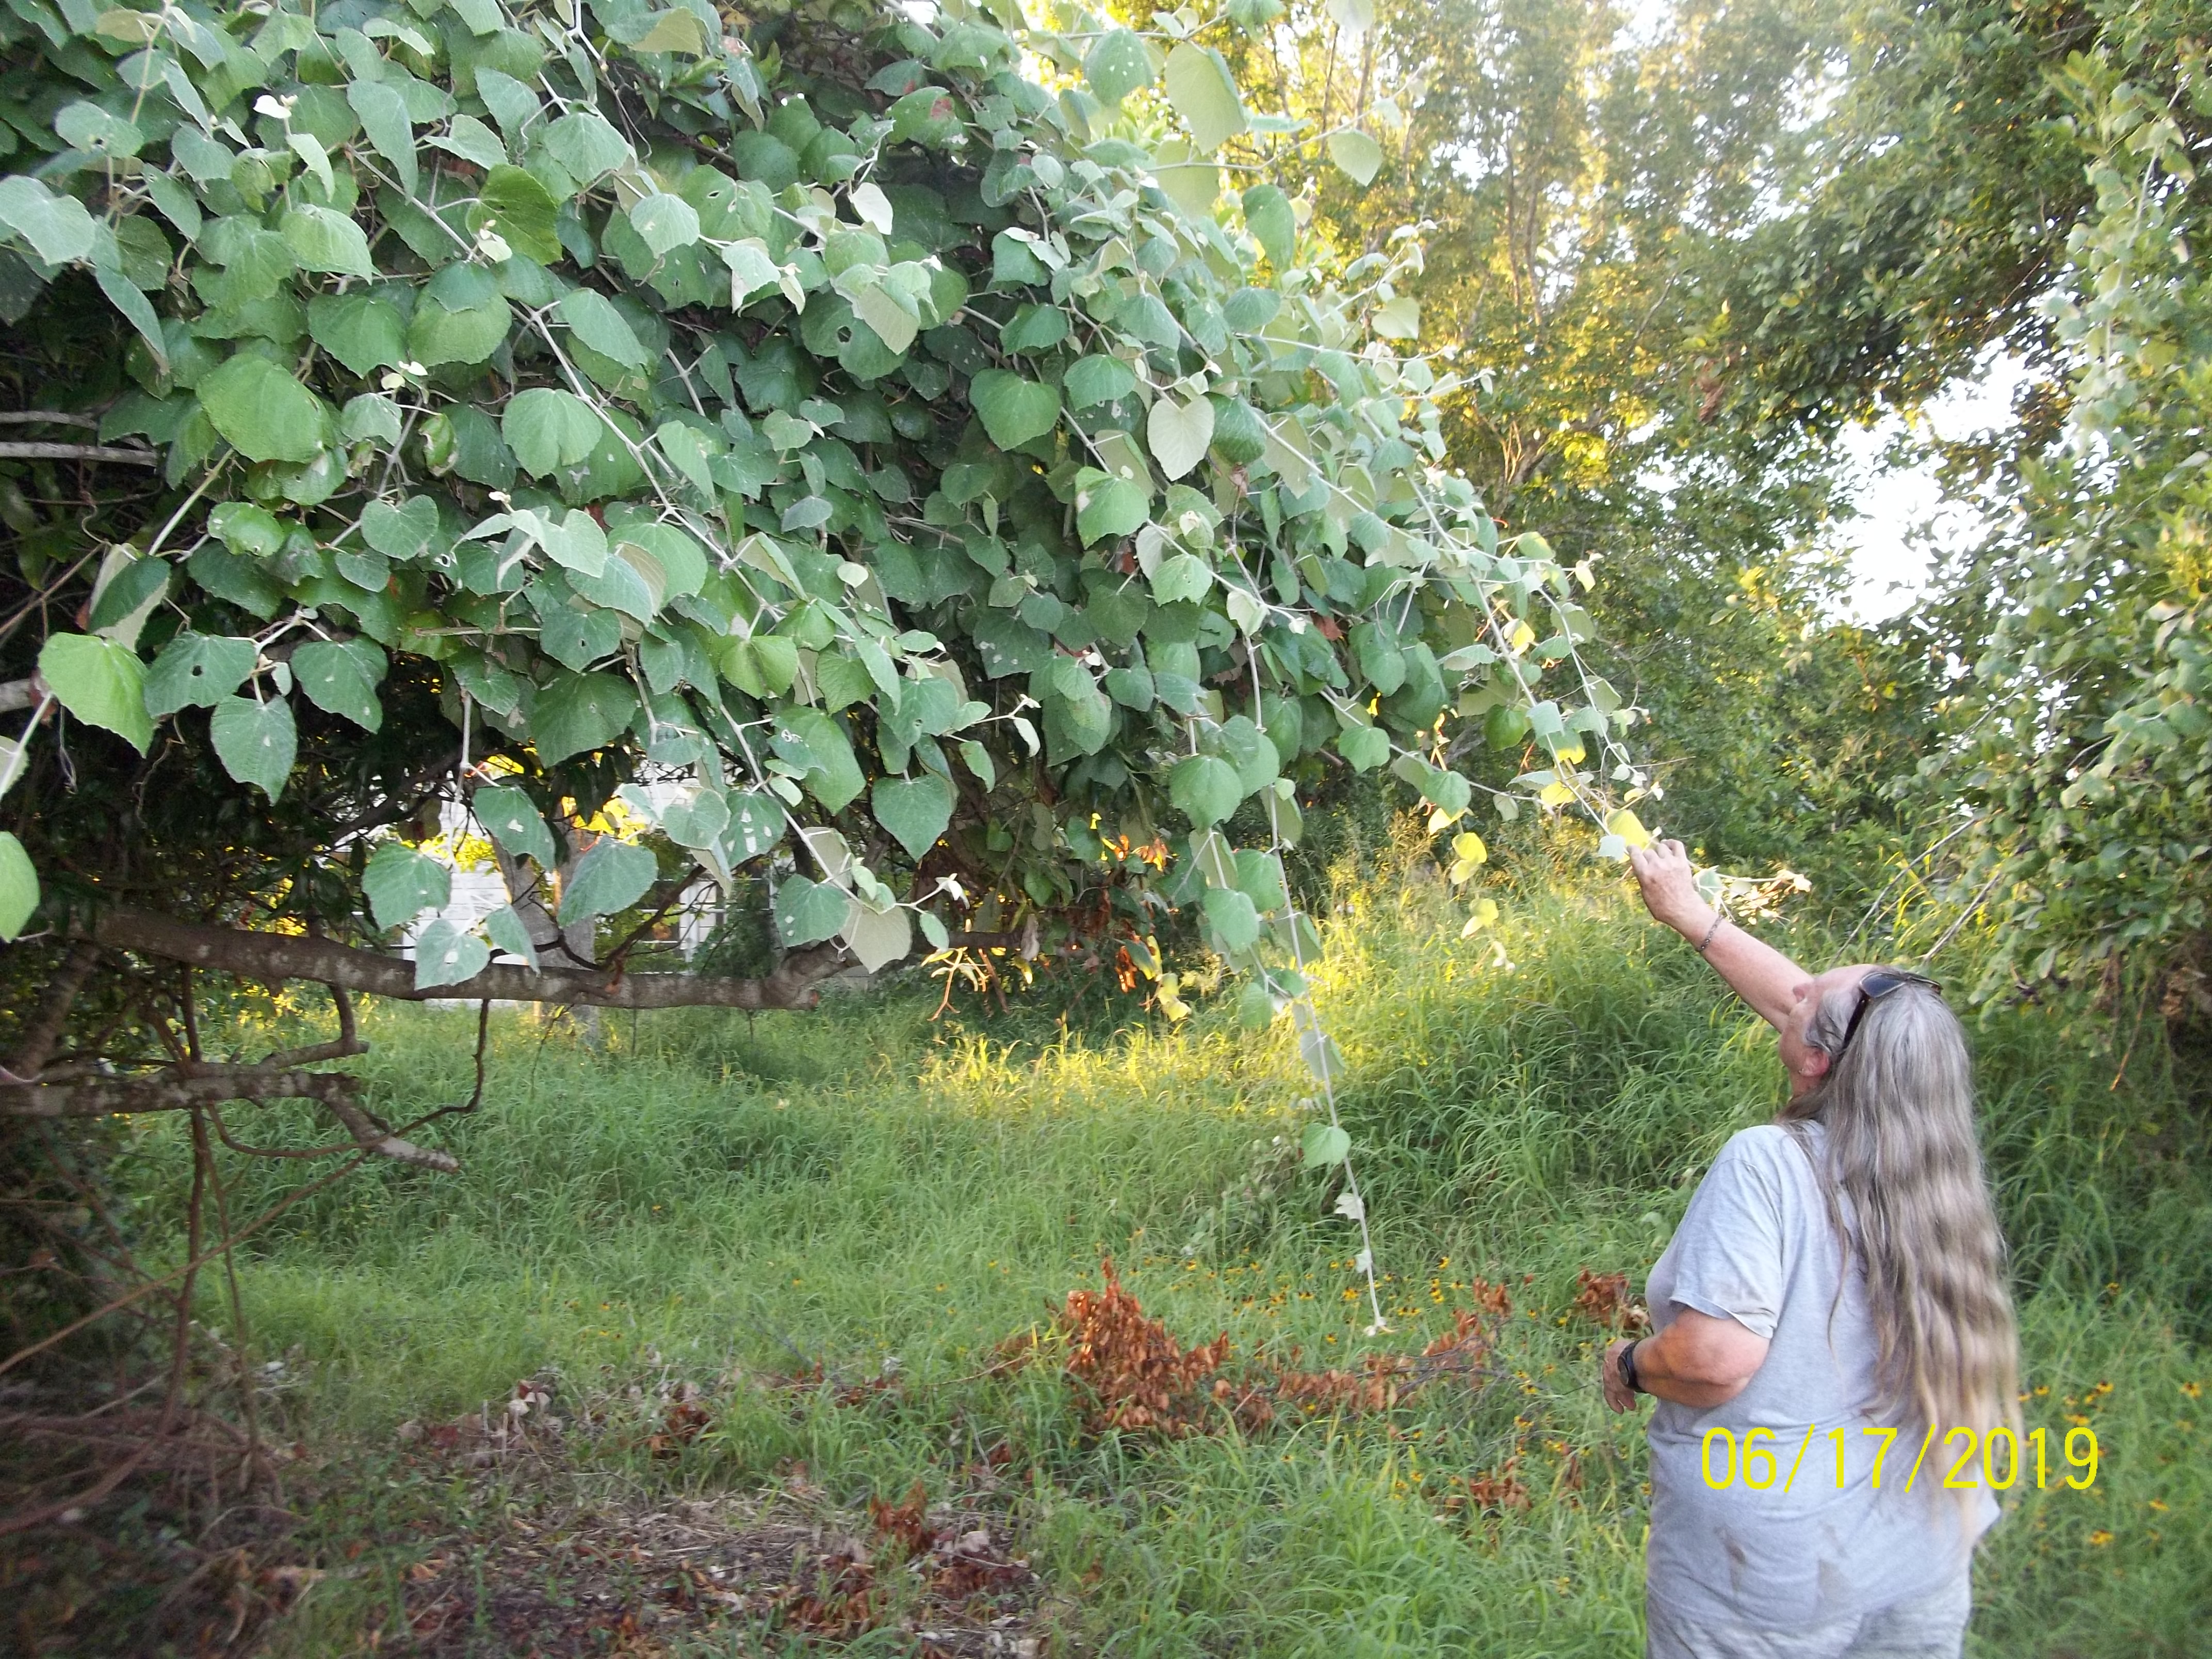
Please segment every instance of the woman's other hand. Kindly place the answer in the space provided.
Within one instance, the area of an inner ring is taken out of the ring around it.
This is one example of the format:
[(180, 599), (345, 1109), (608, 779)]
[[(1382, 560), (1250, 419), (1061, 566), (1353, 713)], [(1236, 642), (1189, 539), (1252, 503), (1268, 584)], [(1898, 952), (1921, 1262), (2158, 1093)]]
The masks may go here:
[(1649, 848), (1630, 849), (1629, 860), (1648, 909), (1655, 920), (1690, 938), (1696, 938), (1712, 920), (1713, 909), (1697, 892), (1692, 866), (1684, 844), (1678, 840), (1654, 842)]
[(1608, 1345), (1601, 1358), (1601, 1386), (1607, 1407), (1618, 1413), (1636, 1410), (1636, 1394), (1628, 1388), (1620, 1369), (1620, 1355), (1631, 1345), (1625, 1339)]

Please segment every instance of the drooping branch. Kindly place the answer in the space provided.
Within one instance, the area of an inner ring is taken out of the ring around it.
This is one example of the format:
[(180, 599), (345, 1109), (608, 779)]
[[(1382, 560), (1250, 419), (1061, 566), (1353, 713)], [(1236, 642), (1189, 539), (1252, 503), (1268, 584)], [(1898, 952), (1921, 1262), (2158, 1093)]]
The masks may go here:
[(516, 964), (494, 964), (465, 981), (424, 989), (416, 988), (414, 963), (403, 958), (307, 936), (261, 933), (189, 922), (121, 905), (72, 922), (72, 932), (110, 948), (137, 951), (254, 980), (310, 980), (336, 988), (398, 1000), (516, 1000), (640, 1010), (686, 1006), (714, 1006), (750, 1010), (810, 1010), (818, 1002), (818, 983), (843, 964), (842, 947), (829, 943), (793, 951), (769, 975), (760, 978), (725, 978), (671, 973), (632, 974), (529, 968)]
[(313, 1072), (272, 1066), (204, 1066), (188, 1070), (172, 1068), (140, 1077), (103, 1077), (42, 1085), (19, 1083), (0, 1084), (0, 1117), (53, 1119), (193, 1109), (238, 1100), (313, 1099), (342, 1123), (359, 1150), (451, 1174), (460, 1167), (449, 1154), (420, 1146), (386, 1130), (354, 1102), (362, 1080), (348, 1073)]

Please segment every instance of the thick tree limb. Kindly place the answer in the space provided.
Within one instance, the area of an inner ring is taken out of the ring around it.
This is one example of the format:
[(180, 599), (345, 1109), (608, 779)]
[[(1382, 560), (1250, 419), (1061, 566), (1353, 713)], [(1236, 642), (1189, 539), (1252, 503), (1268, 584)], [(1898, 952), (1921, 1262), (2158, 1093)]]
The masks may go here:
[(16, 1049), (5, 1067), (0, 1067), (0, 1082), (36, 1080), (53, 1052), (76, 998), (98, 957), (99, 947), (88, 941), (80, 939), (70, 945), (54, 975), (42, 991), (39, 1006), (22, 1033)]
[(0, 459), (81, 459), (150, 467), (161, 465), (161, 457), (155, 452), (101, 445), (33, 441), (0, 441)]
[(0, 1084), (0, 1117), (46, 1119), (193, 1109), (234, 1100), (313, 1099), (343, 1123), (359, 1150), (452, 1174), (460, 1166), (449, 1154), (417, 1146), (382, 1128), (353, 1102), (361, 1080), (347, 1073), (313, 1072), (279, 1066), (223, 1066), (199, 1067), (190, 1072), (168, 1069), (144, 1077), (93, 1079), (48, 1085)]
[(495, 964), (466, 981), (418, 991), (412, 962), (326, 939), (196, 924), (125, 906), (72, 921), (72, 932), (108, 947), (166, 957), (208, 969), (262, 981), (307, 979), (339, 988), (404, 1000), (519, 1000), (638, 1010), (684, 1006), (716, 1006), (751, 1010), (814, 1008), (818, 1000), (817, 983), (844, 964), (842, 946), (823, 944), (793, 952), (769, 975), (759, 979), (720, 978), (691, 975), (531, 969), (517, 964)]

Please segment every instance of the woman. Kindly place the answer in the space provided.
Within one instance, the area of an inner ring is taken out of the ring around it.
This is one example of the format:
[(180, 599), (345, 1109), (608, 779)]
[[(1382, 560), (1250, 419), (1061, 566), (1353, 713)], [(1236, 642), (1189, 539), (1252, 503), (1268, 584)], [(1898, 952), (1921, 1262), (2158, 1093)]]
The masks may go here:
[(1791, 1096), (1774, 1122), (1740, 1132), (1723, 1148), (1647, 1282), (1654, 1335), (1607, 1346), (1601, 1364), (1607, 1404), (1625, 1412), (1645, 1392), (1658, 1401), (1649, 1430), (1652, 1499), (1647, 1558), (1647, 1659), (1958, 1659), (1970, 1610), (1972, 1542), (1997, 1516), (1987, 1489), (1944, 1489), (1966, 1441), (1951, 1430), (2018, 1429), (2016, 1338), (1999, 1231), (1976, 1143), (1969, 1060), (1962, 1030), (1930, 981), (1902, 970), (1855, 965), (1811, 975), (1703, 902), (1679, 841), (1631, 854), (1650, 914), (1688, 939), (1741, 997), (1777, 1029)]

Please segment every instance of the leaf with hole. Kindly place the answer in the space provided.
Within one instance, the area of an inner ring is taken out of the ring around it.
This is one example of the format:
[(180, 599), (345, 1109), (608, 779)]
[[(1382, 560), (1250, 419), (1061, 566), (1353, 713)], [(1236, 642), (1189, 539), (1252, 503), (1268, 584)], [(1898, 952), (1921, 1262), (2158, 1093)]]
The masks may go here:
[(453, 921), (441, 918), (428, 923), (415, 943), (415, 987), (418, 991), (457, 984), (474, 978), (489, 964), (489, 949), (483, 939)]
[(380, 729), (384, 714), (376, 691), (388, 665), (383, 650), (367, 640), (356, 639), (342, 641), (314, 641), (301, 646), (292, 657), (291, 668), (299, 690), (318, 708), (345, 718), (371, 732)]
[(512, 856), (533, 858), (543, 869), (552, 869), (556, 859), (555, 842), (536, 805), (526, 792), (512, 784), (479, 787), (470, 798), (470, 806), (485, 831)]
[(395, 840), (380, 843), (369, 857), (361, 881), (378, 928), (386, 930), (405, 926), (426, 908), (443, 908), (451, 899), (451, 874), (446, 865)]
[(255, 641), (247, 638), (201, 635), (187, 629), (173, 638), (145, 674), (143, 696), (147, 714), (158, 720), (188, 706), (210, 707), (237, 690), (254, 668), (260, 653)]
[(220, 760), (233, 779), (260, 787), (273, 803), (280, 795), (297, 759), (297, 729), (289, 702), (279, 697), (264, 702), (233, 696), (216, 703), (210, 721), (211, 740)]
[(787, 950), (829, 939), (844, 928), (848, 911), (857, 907), (847, 893), (830, 883), (816, 883), (800, 875), (787, 876), (776, 889), (773, 911), (778, 938)]
[(1155, 73), (1151, 57), (1140, 37), (1127, 27), (1116, 27), (1101, 35), (1084, 57), (1083, 72), (1094, 94), (1104, 103), (1113, 105), (1152, 82)]
[(650, 849), (603, 836), (576, 863), (562, 880), (558, 919), (563, 927), (589, 918), (615, 914), (635, 905), (653, 886), (659, 870)]

